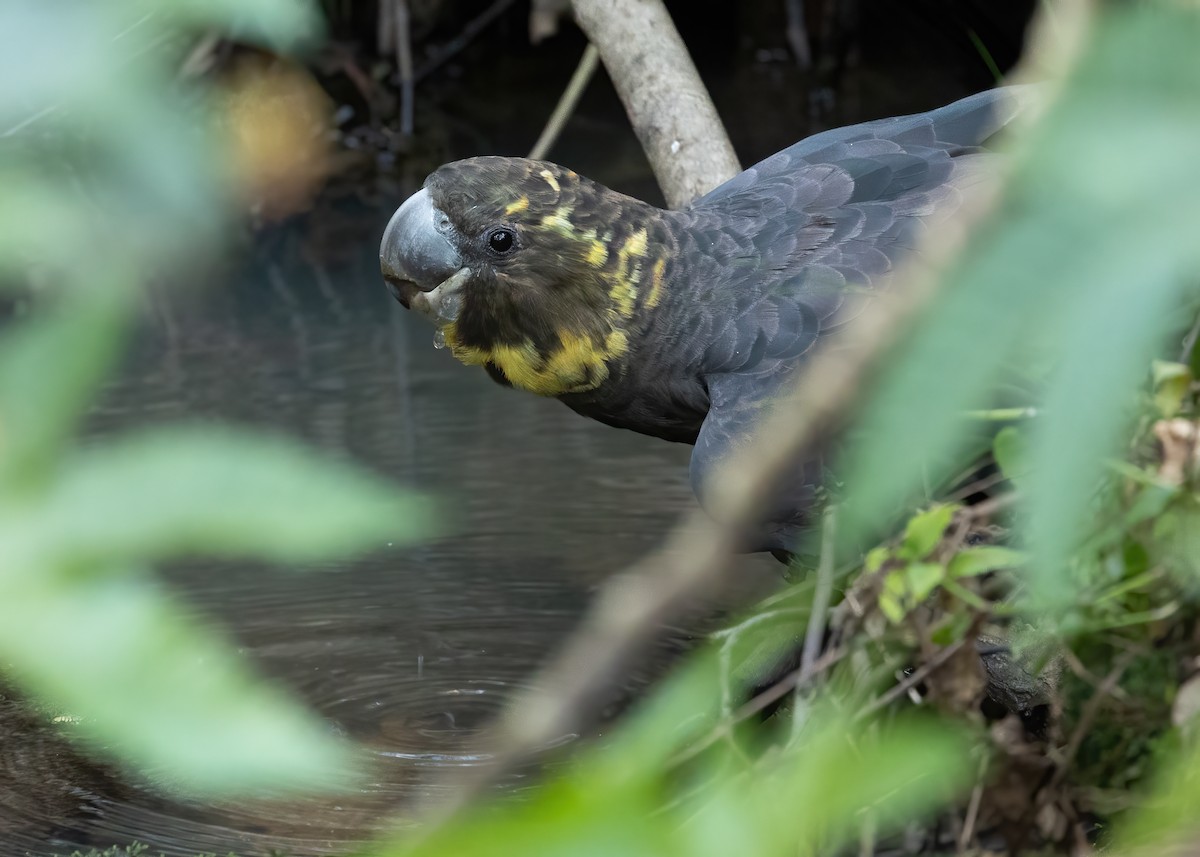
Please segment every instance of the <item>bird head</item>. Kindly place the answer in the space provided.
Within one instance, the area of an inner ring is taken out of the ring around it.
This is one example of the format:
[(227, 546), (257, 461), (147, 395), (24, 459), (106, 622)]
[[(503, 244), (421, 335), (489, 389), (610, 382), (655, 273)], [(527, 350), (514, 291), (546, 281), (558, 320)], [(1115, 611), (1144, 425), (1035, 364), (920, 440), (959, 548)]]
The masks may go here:
[(586, 391), (599, 386), (628, 351), (638, 316), (659, 302), (666, 266), (666, 229), (657, 209), (616, 193), (555, 164), (514, 158), (480, 157), (447, 164), (430, 175), (423, 187), (397, 210), (384, 232), (380, 254), (382, 275), (399, 303), (432, 319), (455, 356), (466, 364), (482, 365), (500, 382), (550, 396)]

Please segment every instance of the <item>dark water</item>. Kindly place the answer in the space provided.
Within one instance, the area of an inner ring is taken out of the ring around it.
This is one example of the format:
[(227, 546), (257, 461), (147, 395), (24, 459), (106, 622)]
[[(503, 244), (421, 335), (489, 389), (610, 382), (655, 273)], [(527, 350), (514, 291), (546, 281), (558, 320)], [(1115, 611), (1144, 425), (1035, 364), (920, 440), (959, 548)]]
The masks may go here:
[[(263, 241), (227, 283), (194, 293), (159, 292), (122, 377), (93, 416), (97, 433), (168, 420), (219, 419), (289, 432), (439, 499), (450, 534), (417, 547), (397, 548), (307, 573), (200, 562), (167, 571), (169, 579), (198, 611), (230, 628), (246, 655), (374, 754), (371, 784), (349, 798), (284, 805), (193, 806), (170, 804), (74, 762), (44, 730), (8, 728), (0, 763), (0, 852), (6, 855), (139, 840), (169, 853), (236, 850), (247, 855), (281, 847), (301, 855), (343, 849), (432, 794), (456, 766), (485, 764), (471, 740), (572, 628), (598, 582), (656, 545), (679, 514), (693, 503), (687, 479), (688, 448), (592, 424), (557, 403), (502, 388), (433, 347), (431, 328), (390, 300), (377, 272), (377, 236), (394, 200), (384, 198), (373, 211), (321, 211), (308, 221)], [(688, 643), (687, 629), (674, 629), (611, 701), (614, 712)], [(779, 578), (773, 560), (746, 560), (746, 581), (768, 585)]]

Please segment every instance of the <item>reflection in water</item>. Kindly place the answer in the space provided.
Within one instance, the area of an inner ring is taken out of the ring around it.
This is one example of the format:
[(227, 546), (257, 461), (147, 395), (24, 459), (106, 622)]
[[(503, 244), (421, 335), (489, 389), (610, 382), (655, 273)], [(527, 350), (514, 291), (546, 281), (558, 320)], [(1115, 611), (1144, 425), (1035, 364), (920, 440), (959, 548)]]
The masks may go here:
[[(572, 627), (598, 581), (655, 545), (680, 512), (694, 502), (687, 482), (688, 449), (582, 420), (555, 402), (501, 388), (433, 347), (430, 329), (394, 304), (380, 282), (375, 241), (389, 212), (380, 210), (358, 220), (358, 235), (334, 242), (332, 259), (314, 239), (282, 234), (225, 287), (187, 295), (159, 294), (122, 377), (93, 416), (99, 432), (170, 420), (220, 419), (286, 431), (422, 490), (437, 501), (448, 534), (416, 548), (385, 548), (368, 558), (302, 574), (235, 564), (192, 563), (169, 571), (170, 579), (198, 610), (229, 627), (244, 652), (372, 753), (369, 783), (356, 795), (283, 806), (244, 804), (222, 807), (169, 803), (79, 765), (50, 741), (0, 757), (0, 854), (12, 855), (139, 840), (169, 854), (235, 850), (252, 855), (277, 847), (302, 855), (346, 848), (437, 790), (452, 767), (487, 763), (470, 741)], [(644, 685), (687, 640), (680, 630), (627, 683), (626, 692)], [(748, 579), (770, 583), (778, 577), (773, 561), (747, 558)], [(5, 800), (31, 783), (51, 795), (34, 801)], [(503, 786), (517, 788), (523, 778), (515, 774)]]

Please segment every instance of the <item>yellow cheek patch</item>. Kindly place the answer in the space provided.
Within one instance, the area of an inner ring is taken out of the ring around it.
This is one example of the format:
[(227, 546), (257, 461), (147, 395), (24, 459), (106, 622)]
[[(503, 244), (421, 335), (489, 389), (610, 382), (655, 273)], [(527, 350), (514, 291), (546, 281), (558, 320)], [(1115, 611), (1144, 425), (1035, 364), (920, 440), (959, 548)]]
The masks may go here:
[(505, 214), (510, 216), (528, 209), (530, 202), (528, 196), (523, 196), (514, 202), (505, 207)]
[(628, 339), (622, 331), (611, 331), (600, 344), (588, 336), (581, 336), (568, 332), (560, 332), (560, 346), (544, 357), (530, 342), (513, 345), (499, 345), (486, 349), (463, 346), (457, 340), (453, 324), (443, 329), (446, 341), (456, 358), (468, 365), (496, 364), (513, 386), (541, 395), (551, 396), (580, 392), (595, 388), (608, 377), (607, 361), (622, 356), (628, 350)]
[(560, 193), (561, 191), (560, 185), (550, 170), (547, 169), (540, 171), (539, 175), (548, 183), (555, 193)]

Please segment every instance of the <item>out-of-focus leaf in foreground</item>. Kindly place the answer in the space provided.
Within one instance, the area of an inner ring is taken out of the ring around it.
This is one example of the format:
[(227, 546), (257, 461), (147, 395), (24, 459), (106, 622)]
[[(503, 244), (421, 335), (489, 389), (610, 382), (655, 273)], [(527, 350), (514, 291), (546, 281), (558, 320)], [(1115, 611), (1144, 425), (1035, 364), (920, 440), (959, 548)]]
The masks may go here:
[[(220, 635), (204, 627), (158, 585), (149, 568), (154, 561), (204, 553), (301, 564), (413, 539), (429, 531), (429, 513), (409, 496), (352, 466), (316, 458), (293, 442), (221, 428), (162, 428), (78, 446), (72, 441), (114, 363), (139, 299), (139, 287), (152, 275), (183, 276), (217, 249), (225, 207), (246, 172), (220, 162), (233, 151), (213, 128), (212, 96), (180, 67), (202, 35), (227, 34), (284, 48), (315, 32), (317, 7), (307, 0), (0, 3), (0, 82), (0, 284), (21, 289), (30, 312), (6, 318), (0, 348), (0, 672), (50, 709), (79, 720), (74, 730), (84, 744), (164, 785), (202, 792), (339, 786), (350, 753), (316, 717), (258, 678)], [(271, 89), (246, 110), (278, 97)]]
[(710, 753), (686, 775), (665, 764), (671, 755), (685, 749), (711, 717), (695, 713), (708, 709), (717, 694), (712, 671), (695, 664), (610, 741), (579, 758), (570, 772), (546, 784), (521, 805), (477, 810), (414, 844), (397, 843), (381, 852), (408, 857), (451, 853), (465, 857), (492, 855), (675, 855), (697, 857), (751, 854), (761, 857), (835, 851), (849, 841), (867, 813), (882, 834), (890, 831), (953, 796), (961, 788), (970, 767), (962, 734), (924, 720), (881, 725), (855, 721), (829, 699), (814, 703), (795, 739), (780, 753), (743, 769), (744, 758), (722, 751)]
[(1128, 815), (1116, 831), (1115, 853), (1134, 854), (1158, 854), (1185, 853), (1187, 846), (1194, 842), (1200, 823), (1195, 809), (1200, 798), (1200, 745), (1193, 740), (1182, 754), (1168, 762), (1163, 770), (1156, 775), (1155, 786), (1146, 797), (1142, 805)]
[(204, 629), (178, 607), (140, 568), (97, 569), (85, 580), (50, 572), (0, 581), (5, 613), (0, 626), (0, 655), (21, 683), (53, 710), (80, 718), (74, 729), (87, 744), (122, 765), (131, 767), (165, 787), (201, 793), (230, 789), (319, 789), (339, 786), (349, 769), (350, 753), (315, 716), (307, 713), (249, 671), (226, 642)]
[(33, 485), (45, 479), (68, 444), (97, 387), (107, 375), (119, 353), (119, 343), (128, 312), (130, 291), (121, 284), (103, 279), (90, 291), (81, 290), (65, 296), (56, 309), (29, 320), (0, 339), (0, 411), (3, 415), (4, 443), (0, 450), (0, 483), (10, 490)]
[[(64, 475), (32, 520), (18, 520), (21, 534), (12, 534), (9, 544), (21, 544), (38, 556), (54, 555), (71, 564), (154, 560), (201, 553), (291, 563), (334, 558), (367, 546), (406, 543), (432, 533), (433, 521), (427, 505), (381, 481), (342, 464), (324, 460), (286, 437), (235, 432), (229, 429), (190, 427), (131, 433), (118, 440), (80, 452), (64, 462)], [(120, 515), (104, 513), (105, 509), (121, 509)]]
[(922, 467), (966, 446), (968, 410), (987, 406), (1006, 372), (1040, 363), (1048, 343), (1053, 360), (1038, 417), (1028, 424), (1023, 531), (1033, 552), (1029, 578), (1034, 605), (1049, 612), (1071, 607), (1075, 589), (1066, 564), (1071, 548), (1087, 534), (1088, 505), (1106, 458), (1120, 442), (1137, 386), (1166, 330), (1181, 324), (1182, 297), (1200, 272), (1200, 161), (1195, 154), (1200, 132), (1200, 66), (1194, 55), (1200, 39), (1200, 12), (1193, 3), (1106, 4), (1098, 11), (1092, 38), (1047, 116), (1020, 142), (998, 211), (973, 236), (933, 308), (878, 385), (880, 392), (867, 412), (868, 438), (849, 455), (847, 489), (858, 525), (880, 521), (921, 483)]

